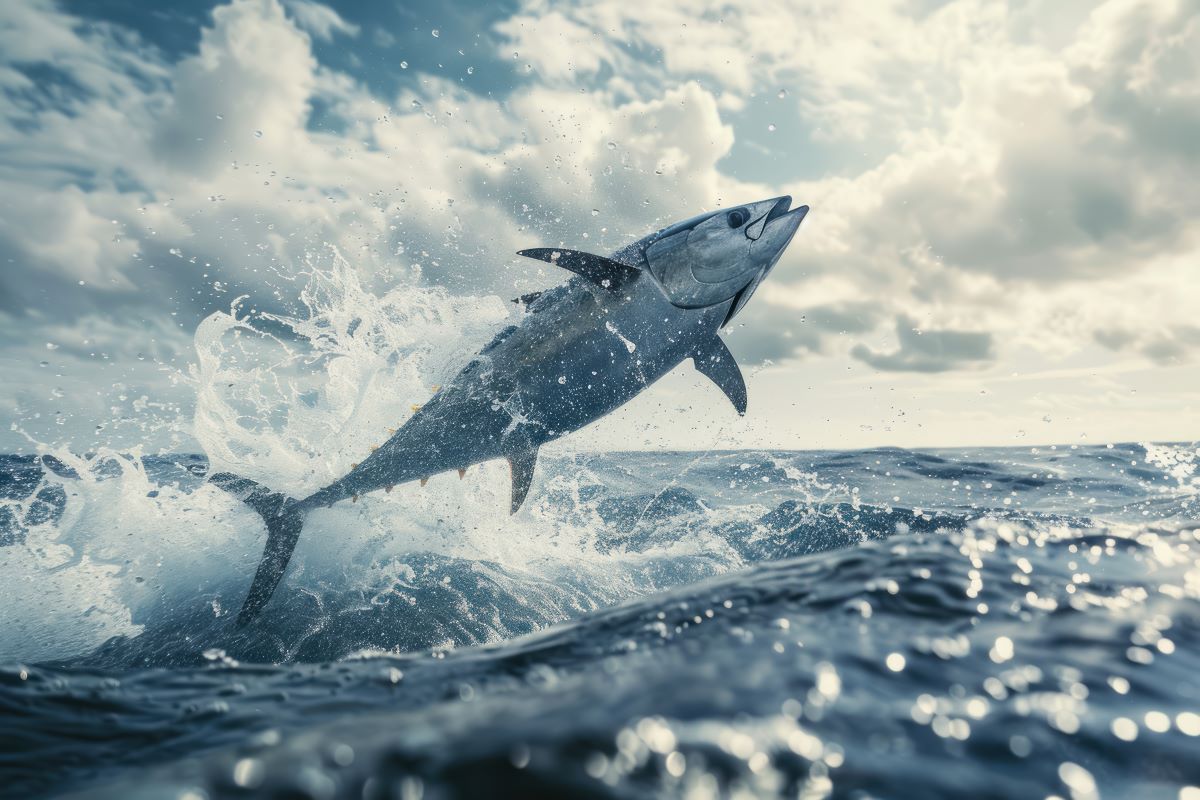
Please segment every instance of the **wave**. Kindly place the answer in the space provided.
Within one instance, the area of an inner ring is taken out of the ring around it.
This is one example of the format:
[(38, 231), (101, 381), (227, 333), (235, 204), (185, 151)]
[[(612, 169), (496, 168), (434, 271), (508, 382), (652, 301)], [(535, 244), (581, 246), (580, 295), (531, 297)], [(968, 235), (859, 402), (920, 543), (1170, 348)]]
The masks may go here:
[[(1200, 657), (1188, 644), (1200, 633), (1200, 578), (1192, 553), (1200, 538), (1191, 526), (1062, 527), (989, 519), (951, 531), (898, 533), (854, 546), (757, 566), (588, 614), (563, 625), (486, 647), (395, 656), (362, 654), (336, 662), (282, 667), (242, 666), (226, 652), (208, 651), (207, 666), (185, 670), (136, 669), (117, 678), (103, 671), (23, 666), (0, 674), (0, 703), (23, 709), (27, 722), (0, 738), (0, 771), (33, 790), (58, 769), (81, 770), (93, 778), (191, 753), (192, 758), (104, 788), (103, 797), (149, 787), (160, 795), (199, 789), (215, 797), (251, 788), (277, 795), (325, 785), (324, 797), (361, 797), (363, 789), (420, 785), (434, 796), (494, 792), (596, 796), (686, 796), (699, 784), (717, 794), (886, 793), (903, 784), (912, 796), (943, 796), (960, 790), (1013, 798), (1062, 783), (1061, 763), (1073, 763), (1119, 796), (1153, 796), (1171, 784), (1196, 780), (1193, 738), (1200, 730), (1175, 688), (1189, 683)], [(61, 745), (88, 729), (99, 713), (107, 719), (103, 747), (89, 740), (85, 758)], [(1134, 739), (1113, 737), (1133, 724)]]

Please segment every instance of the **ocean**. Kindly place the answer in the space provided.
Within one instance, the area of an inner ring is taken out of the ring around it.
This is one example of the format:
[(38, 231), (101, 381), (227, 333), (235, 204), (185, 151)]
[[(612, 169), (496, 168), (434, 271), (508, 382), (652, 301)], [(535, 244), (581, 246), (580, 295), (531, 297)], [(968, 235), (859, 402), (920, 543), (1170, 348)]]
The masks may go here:
[(200, 455), (134, 456), (113, 452), (0, 457), (0, 577), (5, 605), (0, 621), (0, 796), (17, 797), (179, 798), (753, 797), (1200, 798), (1200, 451), (1196, 444), (1127, 444), (915, 450), (574, 453), (543, 458), (526, 508), (508, 517), (506, 465), (482, 464), (460, 481), (453, 474), (313, 513), (284, 583), (261, 617), (245, 629), (232, 624), (261, 552), (264, 528), (254, 513), (204, 481), (210, 463)]

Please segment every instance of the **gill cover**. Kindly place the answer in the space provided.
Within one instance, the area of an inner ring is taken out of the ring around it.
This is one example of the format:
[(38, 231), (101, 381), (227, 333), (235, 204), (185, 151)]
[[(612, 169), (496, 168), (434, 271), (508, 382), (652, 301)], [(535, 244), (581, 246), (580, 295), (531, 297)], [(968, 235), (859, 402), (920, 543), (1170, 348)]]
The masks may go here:
[[(787, 215), (791, 197), (781, 197), (719, 211), (681, 223), (663, 230), (645, 251), (647, 265), (673, 305), (684, 308), (703, 308), (731, 300), (760, 280), (779, 257), (802, 213), (797, 215), (794, 224), (781, 226), (776, 221)], [(777, 235), (785, 227), (789, 229), (785, 238)]]

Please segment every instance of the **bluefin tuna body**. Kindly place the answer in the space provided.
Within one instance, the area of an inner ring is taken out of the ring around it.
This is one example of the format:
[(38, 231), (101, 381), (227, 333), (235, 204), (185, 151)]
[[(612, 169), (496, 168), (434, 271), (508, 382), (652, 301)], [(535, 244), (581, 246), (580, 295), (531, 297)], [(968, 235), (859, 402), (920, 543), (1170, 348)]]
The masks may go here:
[(349, 474), (305, 502), (318, 505), (497, 458), (512, 458), (582, 427), (620, 406), (690, 356), (695, 340), (712, 338), (723, 317), (721, 308), (690, 312), (674, 307), (661, 296), (650, 279), (640, 277), (621, 293), (612, 293), (579, 277), (532, 302), (521, 325), (505, 329), (391, 437)]
[(606, 257), (562, 249), (522, 250), (523, 255), (545, 260), (576, 273), (569, 283), (521, 300), (526, 309), (521, 323), (503, 330), (383, 444), (345, 476), (307, 498), (296, 500), (229, 473), (214, 474), (212, 482), (238, 495), (263, 515), (269, 533), (264, 555), (238, 620), (244, 625), (267, 603), (282, 577), (308, 511), (377, 490), (499, 458), (508, 459), (513, 473), (511, 512), (516, 513), (529, 491), (539, 446), (581, 428), (611, 412), (689, 358), (726, 393), (739, 413), (746, 412), (746, 388), (739, 369), (717, 334), (743, 307), (787, 246), (808, 209), (790, 210), (790, 198), (782, 197), (710, 213), (670, 226)]

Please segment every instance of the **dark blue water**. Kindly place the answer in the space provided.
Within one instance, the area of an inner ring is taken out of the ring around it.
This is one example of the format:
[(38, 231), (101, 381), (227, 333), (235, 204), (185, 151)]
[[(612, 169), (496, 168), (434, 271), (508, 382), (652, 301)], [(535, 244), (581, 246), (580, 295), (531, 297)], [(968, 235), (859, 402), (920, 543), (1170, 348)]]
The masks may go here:
[(261, 548), (261, 524), (202, 483), (207, 464), (198, 457), (80, 459), (45, 470), (32, 460), (9, 456), (0, 466), (0, 574), (8, 602), (0, 640), (0, 790), (4, 796), (381, 798), (534, 797), (1117, 797), (1194, 799), (1200, 788), (1200, 453), (1194, 445), (1071, 448), (575, 455), (544, 459), (527, 508), (511, 522), (478, 498), (456, 501), (457, 485), (355, 506), (314, 523), (283, 586), (261, 619), (245, 630), (231, 624)]

